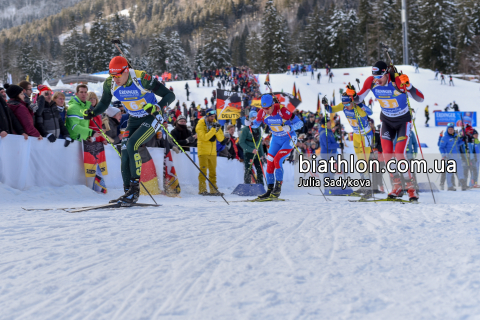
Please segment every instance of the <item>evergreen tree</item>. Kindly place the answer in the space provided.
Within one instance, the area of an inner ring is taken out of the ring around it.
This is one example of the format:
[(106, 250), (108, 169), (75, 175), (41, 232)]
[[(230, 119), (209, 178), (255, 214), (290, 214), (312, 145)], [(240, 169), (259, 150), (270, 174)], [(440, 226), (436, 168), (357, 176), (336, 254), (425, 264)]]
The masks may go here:
[(255, 72), (259, 73), (262, 69), (261, 56), (261, 40), (259, 35), (255, 32), (251, 32), (248, 36), (246, 42), (246, 62), (249, 67)]
[(448, 0), (423, 0), (420, 7), (421, 23), (421, 27), (423, 34), (422, 40), (421, 59), (422, 65), (433, 70), (437, 68), (443, 72), (453, 72), (455, 64), (455, 55), (455, 39), (454, 26), (455, 4)]
[(111, 59), (115, 56), (119, 55), (115, 47), (110, 40), (111, 33), (108, 21), (102, 18), (102, 14), (101, 11), (98, 15), (91, 28), (89, 36), (90, 36), (89, 42), (87, 46), (88, 50), (88, 54), (91, 64), (91, 72), (96, 72), (108, 70), (108, 66)]
[(408, 31), (409, 55), (409, 64), (415, 62), (420, 64), (421, 36), (420, 22), (419, 7), (419, 0), (407, 0)]
[(205, 62), (204, 64), (205, 59), (202, 48), (200, 47), (199, 47), (196, 54), (194, 59), (195, 69), (200, 72), (206, 69)]
[(370, 52), (373, 46), (372, 38), (373, 40), (372, 34), (375, 33), (375, 29), (373, 27), (373, 23), (376, 21), (373, 17), (373, 6), (371, 0), (360, 0), (358, 11), (359, 24), (358, 27), (359, 35), (364, 39), (365, 47), (365, 53), (364, 58), (367, 64), (373, 64), (375, 59), (371, 58)]
[(74, 28), (71, 34), (68, 38), (67, 37), (64, 41), (62, 48), (64, 63), (64, 67), (65, 73), (70, 74), (75, 74), (78, 72), (86, 72), (87, 63), (88, 57), (86, 47), (87, 49), (87, 42), (84, 37), (77, 32)]
[(172, 73), (172, 76), (176, 76), (174, 75), (177, 74), (182, 78), (187, 78), (190, 72), (189, 62), (182, 45), (178, 31), (172, 31), (169, 37), (169, 44), (166, 48), (166, 57), (169, 63), (167, 67), (168, 71)]
[(167, 39), (164, 33), (163, 32), (156, 34), (152, 35), (148, 49), (146, 55), (148, 61), (149, 71), (159, 74), (163, 73), (166, 69), (165, 59), (167, 58), (167, 50), (166, 50), (168, 43)]
[(328, 37), (327, 39), (328, 43), (328, 52), (327, 57), (331, 67), (344, 67), (345, 55), (347, 44), (348, 46), (347, 40), (345, 36), (345, 23), (346, 15), (342, 10), (335, 8), (331, 17), (329, 26), (327, 27)]
[(208, 27), (204, 31), (204, 36), (207, 42), (204, 46), (203, 55), (204, 53), (204, 62), (206, 67), (213, 69), (222, 68), (227, 66), (231, 64), (231, 59), (229, 51), (229, 47), (226, 40), (225, 33), (225, 28), (219, 23), (215, 22), (211, 22)]
[(358, 34), (360, 33), (359, 28), (360, 21), (358, 19), (356, 11), (351, 9), (346, 16), (345, 25), (345, 33), (344, 38), (351, 40), (347, 42), (344, 57), (343, 65), (349, 67), (356, 67), (365, 65), (365, 44), (362, 37)]
[(459, 10), (456, 23), (457, 27), (457, 41), (456, 43), (458, 64), (461, 72), (468, 73), (473, 71), (470, 57), (474, 56), (476, 54), (471, 50), (476, 33), (478, 21), (476, 21), (475, 8), (475, 3), (471, 0), (460, 0), (459, 5)]
[(262, 53), (263, 71), (266, 72), (281, 72), (286, 71), (288, 55), (288, 44), (286, 40), (288, 36), (285, 21), (278, 12), (272, 1), (274, 0), (268, 0), (265, 7), (264, 16), (262, 22), (262, 45), (261, 49)]
[[(313, 63), (316, 59), (319, 67), (323, 62), (323, 49), (325, 45), (325, 41), (323, 29), (324, 29), (323, 21), (322, 17), (317, 10), (307, 17), (307, 23), (304, 30), (303, 35), (302, 44), (303, 50), (302, 54), (305, 55), (306, 59), (309, 63)], [(292, 40), (294, 37), (292, 34)]]

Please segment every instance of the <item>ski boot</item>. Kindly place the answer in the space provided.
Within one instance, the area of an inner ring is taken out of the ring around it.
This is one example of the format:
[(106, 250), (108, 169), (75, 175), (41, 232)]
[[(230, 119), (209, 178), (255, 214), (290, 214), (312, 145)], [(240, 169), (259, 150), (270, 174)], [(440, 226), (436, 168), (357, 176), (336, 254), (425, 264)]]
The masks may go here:
[(212, 193), (208, 193), (207, 195), (214, 196), (223, 196), (224, 194), (225, 193), (217, 192), (210, 192)]
[(456, 188), (452, 186), (450, 187), (448, 187), (447, 191), (456, 191)]
[(207, 191), (202, 191), (204, 192), (199, 192), (199, 195), (206, 196), (207, 196), (211, 194)]
[(267, 189), (266, 193), (263, 194), (258, 196), (257, 198), (260, 199), (265, 199), (270, 197), (270, 195), (272, 192), (274, 188), (274, 184), (269, 184), (267, 185)]
[(366, 200), (373, 197), (374, 193), (372, 190), (365, 190), (363, 195), (361, 196), (360, 200)]
[(465, 179), (461, 179), (460, 181), (461, 189), (462, 191), (466, 191), (468, 189)]
[(413, 179), (409, 181), (406, 181), (406, 187), (410, 202), (417, 202), (419, 197), (414, 181), (413, 180)]
[(270, 198), (274, 198), (276, 199), (280, 197), (281, 191), (282, 181), (276, 181), (275, 185), (270, 195)]
[[(109, 203), (117, 203), (121, 200), (124, 195), (120, 196), (119, 198), (115, 199), (109, 201)], [(127, 187), (124, 186), (124, 190), (125, 194), (128, 192), (129, 188), (129, 186)]]
[(388, 194), (388, 198), (395, 198), (403, 196), (403, 192), (402, 185), (400, 177), (396, 177), (398, 178), (393, 178), (393, 186), (392, 191)]
[(131, 180), (130, 182), (130, 186), (128, 190), (125, 194), (125, 195), (121, 197), (120, 202), (122, 206), (129, 206), (137, 202), (139, 198), (140, 193), (139, 180)]
[(444, 189), (444, 184), (440, 184), (439, 187), (439, 189), (443, 191)]

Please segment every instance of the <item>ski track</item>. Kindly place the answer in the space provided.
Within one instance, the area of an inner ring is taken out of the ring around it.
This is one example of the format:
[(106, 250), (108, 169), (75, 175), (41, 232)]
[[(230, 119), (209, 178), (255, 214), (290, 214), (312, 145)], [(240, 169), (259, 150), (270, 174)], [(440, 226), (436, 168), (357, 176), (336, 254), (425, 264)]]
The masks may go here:
[[(475, 201), (477, 190), (453, 193), (442, 192), (438, 205), (433, 207), (427, 194), (423, 194), (418, 205), (390, 203), (351, 203), (339, 196), (326, 204), (323, 198), (308, 196), (303, 191), (291, 190), (282, 195), (290, 202), (211, 204), (201, 197), (187, 195), (183, 199), (156, 198), (164, 205), (159, 208), (139, 208), (90, 211), (74, 214), (63, 211), (22, 211), (21, 206), (35, 207), (34, 203), (41, 197), (46, 201), (39, 207), (48, 207), (53, 201), (51, 193), (29, 200), (18, 195), (3, 204), (0, 213), (0, 300), (1, 319), (373, 319), (389, 319), (476, 318), (480, 312), (480, 226)], [(74, 197), (79, 188), (74, 188), (71, 195), (55, 203), (55, 207), (83, 205)], [(96, 197), (92, 204), (104, 202), (106, 198)], [(231, 200), (239, 199), (235, 195), (226, 197)]]

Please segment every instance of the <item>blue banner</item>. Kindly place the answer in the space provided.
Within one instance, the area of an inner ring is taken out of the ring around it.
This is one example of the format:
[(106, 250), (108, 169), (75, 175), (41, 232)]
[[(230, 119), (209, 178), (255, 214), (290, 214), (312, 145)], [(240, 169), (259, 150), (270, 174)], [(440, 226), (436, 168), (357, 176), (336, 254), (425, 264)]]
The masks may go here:
[(462, 116), (465, 124), (469, 124), (473, 127), (477, 127), (477, 121), (476, 112), (435, 112), (435, 126), (447, 126), (448, 123), (454, 123), (455, 127), (460, 127), (462, 124)]

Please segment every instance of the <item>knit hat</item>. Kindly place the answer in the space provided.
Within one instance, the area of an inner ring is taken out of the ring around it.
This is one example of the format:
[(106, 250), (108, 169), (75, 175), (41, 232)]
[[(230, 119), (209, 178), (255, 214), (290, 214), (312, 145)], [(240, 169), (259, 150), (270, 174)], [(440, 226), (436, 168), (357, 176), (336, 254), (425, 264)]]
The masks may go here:
[(23, 92), (23, 88), (17, 85), (5, 85), (6, 92), (9, 98), (16, 98), (20, 95), (19, 94)]
[(342, 96), (342, 103), (348, 103), (352, 102), (352, 101), (351, 97), (345, 94), (343, 95)]
[(454, 124), (452, 123), (448, 123), (447, 126), (447, 130), (450, 128), (454, 128)]
[(177, 121), (177, 122), (181, 120), (185, 120), (186, 122), (187, 118), (183, 115), (179, 115), (176, 121)]
[(105, 111), (107, 112), (105, 112), (108, 117), (114, 117), (117, 113), (121, 112), (121, 110), (115, 107), (110, 107)]
[(255, 111), (250, 111), (249, 115), (249, 119), (256, 118), (258, 113)]
[(117, 56), (112, 59), (111, 60), (109, 64), (109, 73), (115, 75), (123, 73), (127, 68), (128, 70), (128, 63), (126, 59), (124, 57), (120, 56)]
[(120, 107), (124, 107), (122, 103), (120, 102), (122, 101), (117, 100), (112, 103), (113, 107), (120, 108)]
[(38, 93), (42, 93), (44, 91), (52, 91), (48, 86), (44, 85), (39, 85), (38, 84), (37, 89), (40, 92)]

